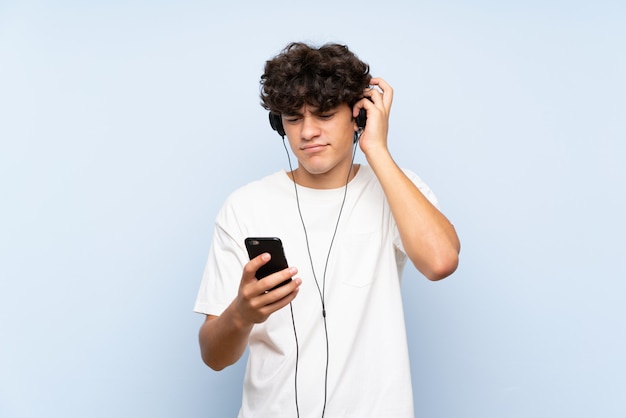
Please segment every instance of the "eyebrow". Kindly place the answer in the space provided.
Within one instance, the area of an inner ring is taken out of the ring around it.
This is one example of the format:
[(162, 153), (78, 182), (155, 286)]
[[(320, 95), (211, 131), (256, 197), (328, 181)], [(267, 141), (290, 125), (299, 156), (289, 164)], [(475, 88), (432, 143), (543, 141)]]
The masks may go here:
[[(310, 113), (317, 116), (328, 113), (334, 111), (334, 109), (330, 109), (323, 111), (318, 110), (320, 109), (312, 109), (311, 108)], [(286, 112), (282, 113), (283, 116), (288, 117), (303, 116), (303, 113), (299, 111), (288, 111), (290, 112)]]
[(287, 117), (302, 116), (302, 113), (298, 111), (291, 111), (287, 112), (283, 112), (282, 115), (282, 116)]

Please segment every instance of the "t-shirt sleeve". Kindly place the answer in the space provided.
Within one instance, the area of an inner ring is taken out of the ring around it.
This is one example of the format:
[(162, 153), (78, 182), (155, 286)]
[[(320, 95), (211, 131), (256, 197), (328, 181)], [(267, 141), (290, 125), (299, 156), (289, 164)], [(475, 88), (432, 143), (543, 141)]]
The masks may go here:
[(220, 221), (220, 215), (216, 222), (209, 254), (193, 311), (199, 313), (219, 316), (235, 298), (237, 294), (244, 264), (248, 261), (243, 242), (239, 243), (237, 238), (232, 235)]
[(435, 207), (439, 208), (439, 202), (435, 194), (425, 182), (416, 174), (409, 170), (403, 170), (409, 179), (417, 186), (420, 191)]

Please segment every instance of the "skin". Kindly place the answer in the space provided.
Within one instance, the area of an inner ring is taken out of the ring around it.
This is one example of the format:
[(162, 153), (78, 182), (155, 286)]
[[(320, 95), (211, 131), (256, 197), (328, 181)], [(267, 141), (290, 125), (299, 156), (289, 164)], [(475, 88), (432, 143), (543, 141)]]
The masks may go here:
[[(367, 124), (360, 137), (359, 145), (382, 187), (398, 227), (403, 244), (409, 258), (416, 268), (430, 280), (440, 280), (452, 274), (457, 269), (460, 244), (453, 226), (439, 210), (434, 207), (394, 162), (387, 145), (388, 123), (394, 91), (382, 78), (373, 78), (370, 83), (372, 87), (364, 90), (364, 97), (351, 108), (345, 104), (322, 114), (306, 104), (297, 114), (283, 115), (283, 124), (291, 148), (298, 161), (298, 167), (293, 173), (298, 184), (309, 188), (324, 189), (338, 188), (345, 185), (346, 177), (352, 163), (353, 135), (358, 128), (355, 119), (362, 107), (367, 111)], [(249, 261), (244, 267), (237, 296), (221, 316), (208, 315), (200, 330), (200, 344), (203, 361), (214, 370), (220, 370), (234, 363), (242, 356), (254, 324), (263, 322), (273, 313), (289, 304), (297, 296), (302, 280), (296, 277), (297, 269), (292, 267), (273, 274), (260, 281), (255, 278), (255, 271), (269, 260), (269, 254), (263, 254)], [(289, 284), (269, 292), (265, 292), (290, 277), (295, 277)], [(349, 175), (350, 180), (357, 174), (358, 166)]]

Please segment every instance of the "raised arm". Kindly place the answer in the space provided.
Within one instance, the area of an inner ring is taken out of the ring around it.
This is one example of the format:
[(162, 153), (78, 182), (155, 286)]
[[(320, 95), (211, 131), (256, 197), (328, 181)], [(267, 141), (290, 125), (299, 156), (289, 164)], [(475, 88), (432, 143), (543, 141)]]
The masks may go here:
[(393, 90), (383, 79), (373, 78), (370, 83), (378, 88), (369, 89), (363, 94), (370, 99), (364, 99), (358, 102), (353, 110), (355, 117), (361, 107), (367, 109), (367, 123), (360, 141), (360, 146), (381, 184), (400, 232), (400, 236), (407, 255), (418, 270), (431, 280), (440, 280), (452, 274), (457, 268), (460, 243), (453, 225), (448, 220), (420, 191), (395, 163), (388, 149), (387, 142), (388, 124), (393, 95)]

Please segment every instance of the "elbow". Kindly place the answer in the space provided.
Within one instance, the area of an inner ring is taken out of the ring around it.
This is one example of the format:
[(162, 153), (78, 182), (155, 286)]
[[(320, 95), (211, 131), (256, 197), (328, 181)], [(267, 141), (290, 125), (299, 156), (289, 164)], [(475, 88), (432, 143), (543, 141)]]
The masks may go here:
[(223, 370), (230, 365), (229, 363), (221, 362), (220, 362), (213, 358), (203, 352), (202, 355), (202, 359), (205, 365), (209, 367), (211, 369), (218, 372), (222, 370)]
[(452, 232), (443, 239), (430, 240), (426, 245), (418, 246), (406, 247), (407, 254), (414, 265), (429, 281), (439, 281), (453, 274), (456, 270), (459, 264), (459, 256), (461, 247), (459, 239), (452, 226)]
[(458, 266), (458, 253), (456, 256), (450, 257), (444, 261), (434, 264), (431, 269), (426, 276), (430, 281), (438, 281), (443, 279), (453, 274), (456, 270)]
[[(457, 269), (459, 262), (459, 253), (455, 249), (451, 249), (444, 253), (430, 259), (428, 263), (425, 263), (424, 267), (420, 270), (429, 281), (439, 281), (453, 274)], [(413, 262), (416, 266), (419, 264)]]
[(424, 275), (431, 281), (439, 281), (453, 274), (456, 270), (459, 264), (460, 243), (455, 233), (454, 238), (448, 245), (441, 248), (439, 252), (433, 257), (428, 274)]
[(237, 362), (244, 352), (247, 343), (247, 339), (240, 340), (226, 334), (230, 331), (220, 331), (220, 321), (217, 320), (217, 316), (208, 315), (199, 332), (199, 342), (201, 358), (205, 365), (215, 371), (220, 371)]
[(207, 362), (205, 360), (205, 363), (208, 367), (214, 371), (218, 372), (224, 370), (227, 366), (228, 365), (211, 364), (213, 363)]

